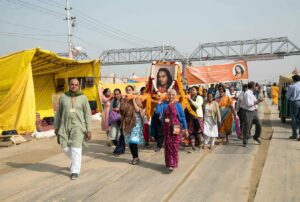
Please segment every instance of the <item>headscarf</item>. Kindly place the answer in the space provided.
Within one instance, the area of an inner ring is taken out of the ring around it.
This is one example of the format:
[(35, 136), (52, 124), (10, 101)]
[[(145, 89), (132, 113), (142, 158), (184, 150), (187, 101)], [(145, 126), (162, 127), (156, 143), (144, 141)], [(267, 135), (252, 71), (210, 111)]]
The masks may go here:
[(64, 93), (66, 94), (64, 95), (66, 95), (70, 97), (76, 97), (82, 95), (83, 95), (83, 93), (79, 91), (76, 92), (68, 91)]

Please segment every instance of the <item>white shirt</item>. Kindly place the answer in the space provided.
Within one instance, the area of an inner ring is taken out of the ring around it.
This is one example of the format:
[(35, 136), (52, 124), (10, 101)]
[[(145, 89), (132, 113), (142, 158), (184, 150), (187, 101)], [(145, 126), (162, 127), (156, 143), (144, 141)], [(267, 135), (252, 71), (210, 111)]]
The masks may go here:
[(203, 99), (202, 96), (198, 95), (197, 96), (196, 101), (191, 100), (193, 99), (190, 100), (192, 104), (196, 109), (196, 112), (197, 116), (203, 118), (203, 111), (202, 107), (203, 103)]
[(265, 86), (263, 86), (263, 91), (267, 92), (265, 91), (267, 91), (267, 87)]
[(257, 108), (256, 104), (255, 104), (257, 101), (256, 97), (254, 96), (253, 91), (248, 89), (244, 94), (243, 99), (241, 101), (240, 107), (246, 110), (253, 111), (255, 111)]

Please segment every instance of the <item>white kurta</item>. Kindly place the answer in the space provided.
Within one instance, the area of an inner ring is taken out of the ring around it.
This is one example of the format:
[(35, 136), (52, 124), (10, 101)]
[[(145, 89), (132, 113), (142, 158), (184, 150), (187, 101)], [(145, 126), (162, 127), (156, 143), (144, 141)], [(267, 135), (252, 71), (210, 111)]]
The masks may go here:
[(209, 116), (207, 115), (211, 114), (211, 109), (209, 104), (206, 104), (204, 118), (204, 134), (209, 137), (218, 137), (218, 127), (216, 123), (214, 121), (212, 117), (213, 116)]

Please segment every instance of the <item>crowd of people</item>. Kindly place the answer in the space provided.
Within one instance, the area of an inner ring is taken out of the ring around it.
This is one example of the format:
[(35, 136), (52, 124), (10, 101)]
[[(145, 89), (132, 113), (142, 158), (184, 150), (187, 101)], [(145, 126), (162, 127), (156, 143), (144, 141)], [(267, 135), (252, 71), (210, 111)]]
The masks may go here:
[[(155, 108), (151, 117), (146, 116), (146, 101), (142, 99), (145, 92), (145, 87), (141, 88), (137, 94), (133, 86), (128, 85), (125, 90), (126, 92), (122, 94), (121, 90), (117, 88), (111, 93), (109, 89), (100, 90), (99, 94), (103, 105), (102, 120), (101, 126), (102, 130), (106, 132), (108, 146), (115, 146), (113, 153), (116, 157), (125, 153), (126, 144), (128, 145), (133, 159), (128, 163), (135, 165), (140, 162), (139, 153), (139, 145), (143, 144), (148, 147), (151, 140), (157, 141), (155, 151), (159, 152), (163, 147), (165, 156), (165, 165), (171, 173), (178, 166), (179, 158), (178, 152), (181, 143), (190, 148), (187, 152), (191, 153), (198, 149), (214, 149), (217, 137), (225, 144), (229, 142), (231, 136), (234, 131), (243, 142), (243, 146), (247, 147), (251, 126), (255, 123), (255, 133), (252, 139), (260, 143), (261, 124), (257, 112), (257, 105), (263, 101), (259, 93), (260, 89), (254, 82), (250, 82), (243, 86), (243, 91), (240, 93), (236, 92), (233, 86), (227, 87), (223, 84), (212, 85), (208, 90), (199, 86), (193, 86), (188, 89), (186, 93), (186, 98), (190, 105), (190, 109), (184, 109), (179, 101), (176, 90), (172, 89), (168, 90), (166, 99), (162, 100), (158, 99), (154, 100)], [(69, 85), (69, 91), (60, 97), (58, 110), (55, 115), (54, 124), (57, 141), (71, 161), (71, 179), (77, 179), (79, 175), (81, 166), (82, 147), (87, 146), (86, 142), (91, 139), (91, 111), (87, 97), (79, 91), (79, 81), (76, 79), (71, 79)]]
[(138, 150), (138, 145), (143, 145), (148, 147), (150, 141), (156, 142), (156, 146), (154, 150), (158, 152), (164, 147), (165, 163), (170, 172), (174, 170), (178, 165), (179, 158), (178, 153), (179, 147), (182, 142), (186, 146), (189, 153), (202, 149), (214, 149), (216, 140), (218, 138), (223, 145), (229, 143), (231, 135), (235, 132), (243, 142), (242, 146), (247, 147), (251, 126), (255, 123), (255, 133), (252, 139), (260, 143), (261, 124), (257, 112), (257, 105), (263, 101), (260, 86), (251, 81), (248, 84), (243, 86), (243, 92), (236, 92), (234, 86), (227, 86), (221, 83), (216, 85), (212, 85), (207, 89), (200, 86), (191, 86), (185, 94), (193, 112), (183, 108), (177, 98), (177, 92), (172, 89), (167, 91), (167, 99), (162, 101), (158, 100), (154, 111), (150, 119), (145, 114), (146, 109), (145, 102), (141, 97), (145, 92), (145, 87), (141, 88), (140, 92), (136, 92), (133, 86), (129, 85), (125, 88), (125, 92), (123, 95), (120, 89), (114, 89), (113, 94), (107, 89), (101, 90), (100, 95), (104, 109), (102, 115), (102, 130), (107, 132), (107, 146), (116, 146), (113, 152), (115, 156), (119, 156), (125, 153), (125, 145), (128, 144), (130, 150), (133, 158), (130, 163), (134, 165), (140, 162)]
[[(224, 144), (228, 143), (233, 132), (235, 131), (239, 139), (243, 141), (243, 146), (247, 148), (251, 126), (255, 123), (255, 133), (252, 139), (260, 143), (261, 124), (257, 112), (257, 105), (263, 100), (258, 92), (261, 88), (253, 82), (249, 82), (248, 84), (243, 86), (243, 91), (240, 93), (236, 92), (233, 86), (225, 87), (224, 84), (211, 85), (210, 89), (205, 89), (200, 86), (193, 86), (188, 89), (185, 96), (191, 108), (184, 109), (179, 101), (176, 90), (172, 89), (168, 90), (166, 99), (162, 100), (159, 99), (153, 100), (155, 107), (151, 117), (146, 116), (146, 102), (142, 99), (145, 92), (145, 87), (141, 88), (140, 93), (136, 93), (134, 86), (128, 85), (125, 90), (126, 92), (122, 94), (121, 90), (117, 88), (111, 93), (109, 89), (104, 89), (99, 92), (103, 107), (101, 129), (106, 132), (108, 146), (115, 146), (113, 154), (117, 157), (125, 153), (126, 143), (132, 155), (132, 160), (128, 163), (135, 165), (140, 162), (139, 153), (139, 145), (144, 144), (147, 148), (151, 140), (156, 142), (155, 152), (159, 152), (164, 147), (165, 165), (171, 173), (178, 166), (179, 160), (179, 149), (181, 142), (188, 148), (188, 152), (192, 154), (195, 150), (206, 149), (214, 149), (217, 137)], [(69, 85), (69, 91), (60, 97), (58, 109), (56, 113), (54, 125), (58, 143), (71, 161), (71, 179), (77, 179), (80, 173), (82, 150), (82, 146), (86, 146), (86, 141), (91, 139), (91, 112), (87, 98), (79, 89), (79, 81), (76, 79), (71, 79)]]
[[(260, 136), (262, 128), (258, 113), (258, 104), (262, 102), (267, 92), (267, 87), (253, 82), (249, 82), (244, 84), (241, 92), (236, 92), (234, 86), (227, 86), (223, 83), (212, 85), (207, 89), (200, 86), (193, 86), (188, 89), (184, 98), (189, 102), (189, 106), (184, 109), (179, 101), (176, 90), (170, 89), (166, 91), (167, 99), (153, 99), (151, 104), (156, 105), (151, 117), (146, 115), (146, 101), (143, 97), (146, 88), (142, 87), (138, 94), (133, 86), (128, 85), (123, 93), (117, 88), (111, 93), (109, 89), (102, 89), (99, 93), (103, 107), (101, 129), (106, 132), (108, 146), (115, 146), (113, 153), (116, 157), (124, 154), (127, 144), (132, 155), (131, 165), (135, 165), (140, 162), (138, 145), (149, 147), (151, 140), (156, 142), (156, 153), (164, 148), (165, 164), (171, 173), (179, 165), (179, 148), (181, 143), (188, 148), (189, 153), (202, 149), (214, 149), (216, 140), (223, 144), (230, 142), (231, 136), (234, 132), (242, 142), (242, 146), (246, 147), (251, 136), (250, 129), (255, 125), (255, 132), (252, 139), (261, 144)], [(87, 142), (92, 136), (91, 126), (92, 118), (90, 106), (87, 97), (80, 90), (79, 79), (71, 79), (69, 85), (69, 91), (64, 93), (60, 98), (54, 121), (54, 126), (58, 144), (60, 144), (64, 152), (71, 161), (71, 179), (78, 179), (81, 167), (82, 147), (87, 146)], [(289, 139), (300, 139), (298, 131), (299, 126), (300, 96), (300, 75), (293, 75), (294, 84), (282, 89), (282, 96), (290, 102), (293, 133)], [(278, 105), (278, 88), (274, 82), (271, 91), (272, 105)]]

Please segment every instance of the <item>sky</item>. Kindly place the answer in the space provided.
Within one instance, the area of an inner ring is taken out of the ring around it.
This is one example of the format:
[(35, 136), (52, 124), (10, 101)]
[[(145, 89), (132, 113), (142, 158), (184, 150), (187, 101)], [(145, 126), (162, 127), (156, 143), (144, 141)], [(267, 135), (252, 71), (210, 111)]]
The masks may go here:
[[(71, 15), (76, 17), (75, 26), (72, 30), (72, 41), (75, 46), (80, 46), (92, 58), (98, 58), (104, 50), (125, 48), (158, 46), (163, 44), (175, 46), (177, 50), (186, 55), (190, 55), (199, 43), (219, 42), (223, 41), (256, 39), (287, 36), (293, 43), (300, 47), (300, 0), (294, 0), (186, 0), (150, 0), (69, 0), (71, 8)], [(15, 51), (37, 47), (57, 52), (67, 52), (67, 25), (65, 20), (66, 14), (64, 8), (66, 0), (0, 0), (0, 55), (5, 55)], [(290, 56), (277, 60), (248, 62), (249, 72), (249, 79), (262, 82), (277, 81), (280, 74), (290, 74), (294, 68), (300, 69), (300, 56)], [(150, 71), (151, 64), (144, 65), (106, 66), (101, 68), (102, 75), (109, 75), (114, 73), (118, 76), (129, 76), (133, 74), (140, 76), (146, 76)], [(216, 61), (209, 64), (223, 64), (231, 61)]]

